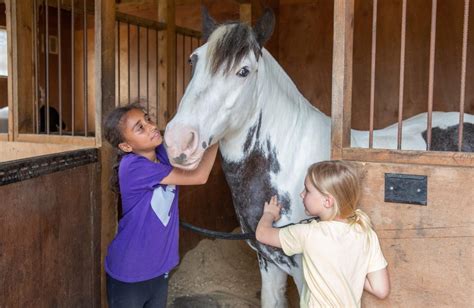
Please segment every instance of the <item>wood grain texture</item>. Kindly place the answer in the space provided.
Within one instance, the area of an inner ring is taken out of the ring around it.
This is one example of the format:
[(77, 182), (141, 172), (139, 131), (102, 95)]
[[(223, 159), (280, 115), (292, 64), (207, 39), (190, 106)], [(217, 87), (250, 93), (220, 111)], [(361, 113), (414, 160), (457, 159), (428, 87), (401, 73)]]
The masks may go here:
[[(363, 295), (363, 305), (367, 307), (418, 307), (423, 306), (444, 307), (469, 307), (474, 299), (472, 292), (474, 285), (472, 280), (474, 260), (472, 249), (474, 242), (474, 213), (472, 207), (474, 196), (471, 180), (474, 176), (474, 168), (418, 166), (402, 164), (378, 163), (359, 163), (365, 172), (361, 207), (371, 218), (380, 239), (383, 252), (388, 262), (392, 291), (387, 300), (380, 301), (367, 294)], [(384, 203), (384, 173), (395, 173), (423, 175), (428, 176), (428, 206), (391, 203)]]
[(3, 287), (0, 293), (0, 303), (6, 307), (49, 307), (53, 306), (70, 307), (97, 307), (99, 299), (95, 293), (100, 287), (98, 280), (99, 275), (97, 263), (99, 259), (95, 246), (101, 239), (94, 226), (98, 197), (97, 191), (98, 167), (95, 163), (0, 187), (2, 217), (0, 217), (0, 246), (2, 250), (0, 257), (0, 283)]

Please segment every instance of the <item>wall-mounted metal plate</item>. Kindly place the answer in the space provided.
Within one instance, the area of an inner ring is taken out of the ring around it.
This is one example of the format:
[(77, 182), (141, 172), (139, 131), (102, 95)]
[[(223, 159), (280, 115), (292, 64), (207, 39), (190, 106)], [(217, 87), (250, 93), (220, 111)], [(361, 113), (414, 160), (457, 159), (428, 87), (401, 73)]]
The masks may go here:
[(427, 176), (402, 174), (386, 173), (385, 176), (385, 194), (384, 201), (387, 202), (402, 203), (423, 205), (427, 205)]

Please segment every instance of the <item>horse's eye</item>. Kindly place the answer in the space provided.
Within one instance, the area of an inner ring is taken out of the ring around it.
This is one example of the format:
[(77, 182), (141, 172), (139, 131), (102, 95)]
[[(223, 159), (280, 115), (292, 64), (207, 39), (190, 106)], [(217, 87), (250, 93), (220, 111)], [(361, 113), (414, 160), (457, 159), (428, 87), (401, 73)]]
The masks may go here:
[(249, 73), (250, 72), (248, 67), (246, 66), (243, 67), (238, 71), (237, 76), (242, 77), (247, 77)]
[(193, 65), (193, 60), (192, 62), (191, 58), (188, 59), (188, 64), (191, 65)]

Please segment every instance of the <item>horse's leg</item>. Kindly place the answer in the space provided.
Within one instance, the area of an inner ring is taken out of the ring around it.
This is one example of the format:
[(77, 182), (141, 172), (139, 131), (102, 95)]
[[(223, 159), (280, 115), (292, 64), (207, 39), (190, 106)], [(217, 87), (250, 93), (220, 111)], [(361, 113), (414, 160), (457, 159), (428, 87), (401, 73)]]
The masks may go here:
[(294, 281), (298, 291), (298, 292), (301, 297), (302, 287), (303, 289), (304, 279), (302, 265), (302, 255), (294, 255), (294, 259), (297, 265), (298, 266), (293, 266), (290, 271), (290, 275), (291, 275)]
[(262, 280), (261, 299), (261, 306), (264, 308), (287, 307), (287, 301), (285, 293), (286, 289), (287, 277), (287, 273), (282, 270), (276, 265), (273, 263), (268, 261), (259, 255), (258, 257), (259, 261), (259, 266)]

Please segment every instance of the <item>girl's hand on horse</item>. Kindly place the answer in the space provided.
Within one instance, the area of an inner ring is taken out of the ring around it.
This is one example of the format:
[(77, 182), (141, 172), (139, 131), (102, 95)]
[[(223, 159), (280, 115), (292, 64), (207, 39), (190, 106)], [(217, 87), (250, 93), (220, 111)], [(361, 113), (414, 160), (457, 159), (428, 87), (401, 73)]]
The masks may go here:
[(281, 218), (280, 214), (282, 206), (281, 205), (277, 200), (277, 196), (275, 194), (270, 200), (269, 202), (265, 202), (264, 206), (264, 210), (263, 212), (264, 214), (268, 213), (269, 214), (273, 217), (273, 221), (277, 221)]

